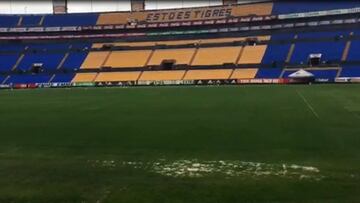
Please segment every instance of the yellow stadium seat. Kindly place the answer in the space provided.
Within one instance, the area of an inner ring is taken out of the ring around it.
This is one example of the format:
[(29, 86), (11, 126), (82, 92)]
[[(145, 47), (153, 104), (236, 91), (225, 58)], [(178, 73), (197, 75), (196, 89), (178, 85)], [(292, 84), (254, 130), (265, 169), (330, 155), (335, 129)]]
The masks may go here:
[(83, 63), (81, 67), (81, 69), (97, 69), (101, 68), (105, 61), (108, 56), (109, 52), (107, 51), (101, 51), (99, 52), (90, 52)]
[(238, 62), (238, 64), (260, 64), (262, 60), (266, 50), (267, 46), (265, 45), (260, 45), (258, 46), (247, 46), (245, 47), (241, 56)]
[(264, 15), (271, 15), (273, 8), (273, 3), (259, 3), (257, 4), (241, 5), (233, 9), (232, 14), (234, 16), (240, 16), (257, 15), (259, 16)]
[(149, 58), (152, 51), (150, 50), (139, 50), (137, 51), (113, 51), (110, 55), (106, 63), (105, 64), (106, 67), (121, 68), (125, 68), (129, 67), (130, 68), (141, 67), (145, 66)]
[(217, 47), (215, 48), (200, 48), (197, 53), (192, 65), (196, 66), (213, 65), (222, 65), (226, 63), (233, 63), (235, 64), (238, 57), (242, 48), (240, 47)]
[(139, 77), (141, 72), (140, 71), (136, 71), (134, 72), (109, 72), (99, 73), (99, 74), (96, 79), (95, 82), (116, 82), (133, 81), (137, 81), (137, 80)]
[(250, 68), (248, 69), (235, 69), (232, 75), (231, 74), (231, 79), (251, 79), (255, 78), (256, 75), (258, 71), (259, 70), (254, 68)]
[(77, 73), (73, 79), (72, 82), (93, 82), (95, 78), (97, 75), (97, 73)]
[(187, 71), (186, 76), (185, 74), (184, 80), (216, 80), (229, 79), (233, 70), (231, 69), (217, 69), (213, 70), (191, 70)]
[(161, 65), (161, 63), (165, 60), (174, 60), (176, 64), (190, 64), (192, 58), (195, 52), (195, 49), (162, 49), (160, 50), (156, 50), (151, 58), (148, 65)]
[(157, 81), (174, 80), (180, 80), (184, 77), (185, 71), (181, 70), (176, 70), (174, 71), (144, 71), (141, 76), (139, 80), (140, 81)]

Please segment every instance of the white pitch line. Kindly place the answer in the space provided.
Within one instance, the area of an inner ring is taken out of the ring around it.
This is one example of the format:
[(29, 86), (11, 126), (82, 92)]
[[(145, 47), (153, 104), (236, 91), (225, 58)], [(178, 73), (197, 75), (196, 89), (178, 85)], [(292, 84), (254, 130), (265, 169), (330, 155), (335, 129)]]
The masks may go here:
[(297, 94), (301, 97), (304, 102), (315, 116), (315, 118), (316, 116), (319, 120), (320, 118), (318, 114), (314, 109), (312, 106), (302, 94), (298, 91), (297, 90)]

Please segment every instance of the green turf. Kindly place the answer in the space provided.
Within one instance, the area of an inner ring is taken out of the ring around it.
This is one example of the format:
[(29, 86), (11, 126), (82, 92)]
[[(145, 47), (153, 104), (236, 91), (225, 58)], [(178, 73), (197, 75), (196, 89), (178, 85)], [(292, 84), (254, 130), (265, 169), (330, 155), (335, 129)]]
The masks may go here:
[[(0, 91), (0, 202), (91, 202), (162, 203), (251, 202), (360, 202), (360, 85), (319, 85), (317, 86), (255, 86), (223, 87), (197, 87), (67, 89), (48, 89), (9, 91)], [(321, 179), (300, 179), (295, 177), (242, 175), (229, 177), (223, 174), (214, 174), (201, 177), (168, 177), (155, 172), (146, 167), (140, 168), (120, 163), (134, 161), (146, 163), (152, 163), (160, 160), (169, 163), (178, 160), (196, 160), (203, 161), (217, 161), (221, 160), (255, 162), (278, 165), (293, 164), (317, 167), (320, 171)], [(113, 160), (115, 164), (111, 167), (93, 163)]]

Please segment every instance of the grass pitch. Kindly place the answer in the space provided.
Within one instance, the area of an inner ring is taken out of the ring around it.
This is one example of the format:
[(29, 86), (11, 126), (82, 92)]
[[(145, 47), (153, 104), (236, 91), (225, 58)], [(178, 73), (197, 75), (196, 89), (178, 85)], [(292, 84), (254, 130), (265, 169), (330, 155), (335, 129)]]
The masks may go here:
[(0, 202), (105, 202), (168, 203), (247, 202), (360, 202), (360, 85), (320, 85), (316, 86), (249, 86), (227, 87), (191, 87), (84, 89), (45, 89), (18, 91), (0, 91)]

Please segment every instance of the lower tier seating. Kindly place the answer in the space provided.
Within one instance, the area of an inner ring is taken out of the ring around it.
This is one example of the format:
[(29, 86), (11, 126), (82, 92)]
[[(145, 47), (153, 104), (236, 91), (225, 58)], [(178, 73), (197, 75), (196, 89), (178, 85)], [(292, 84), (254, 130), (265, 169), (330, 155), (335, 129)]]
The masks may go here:
[(234, 71), (231, 76), (230, 79), (251, 79), (255, 78), (255, 77), (257, 73), (258, 69), (252, 68), (254, 69), (238, 69), (234, 70)]
[(359, 66), (346, 66), (342, 68), (341, 72), (340, 77), (360, 77), (360, 70)]
[[(153, 81), (163, 81), (212, 80), (230, 80), (253, 79), (278, 79), (282, 78), (287, 79), (292, 74), (301, 69), (262, 68), (246, 68), (244, 69), (200, 69), (178, 70), (156, 71), (127, 71), (111, 72), (89, 73), (60, 73), (52, 74), (42, 73), (36, 74), (32, 73), (12, 74), (10, 76), (2, 74), (0, 76), (0, 84), (22, 84), (45, 83), (67, 83), (71, 82), (76, 83), (101, 82), (125, 82), (130, 81), (134, 82)], [(307, 68), (305, 70), (313, 74), (316, 79), (323, 79), (327, 81), (332, 81), (338, 77), (360, 77), (360, 69), (355, 64), (341, 68)]]
[(139, 81), (158, 81), (175, 80), (182, 80), (182, 79), (184, 76), (186, 71), (182, 70), (177, 70), (179, 71), (145, 71), (142, 73), (140, 78)]
[(114, 72), (98, 73), (100, 74), (96, 77), (95, 82), (114, 82), (131, 81), (137, 81), (141, 73), (142, 72)]
[(94, 82), (95, 79), (97, 75), (97, 73), (79, 73), (77, 74), (76, 74), (74, 78), (73, 77), (72, 82)]
[(50, 75), (42, 74), (35, 74), (37, 75), (31, 74), (26, 74), (22, 75), (12, 75), (6, 80), (6, 84), (25, 84), (42, 83), (47, 83), (50, 81), (51, 77)]
[(218, 69), (214, 70), (191, 70), (187, 71), (186, 76), (185, 74), (184, 80), (222, 80), (229, 79), (233, 70), (231, 69)]

